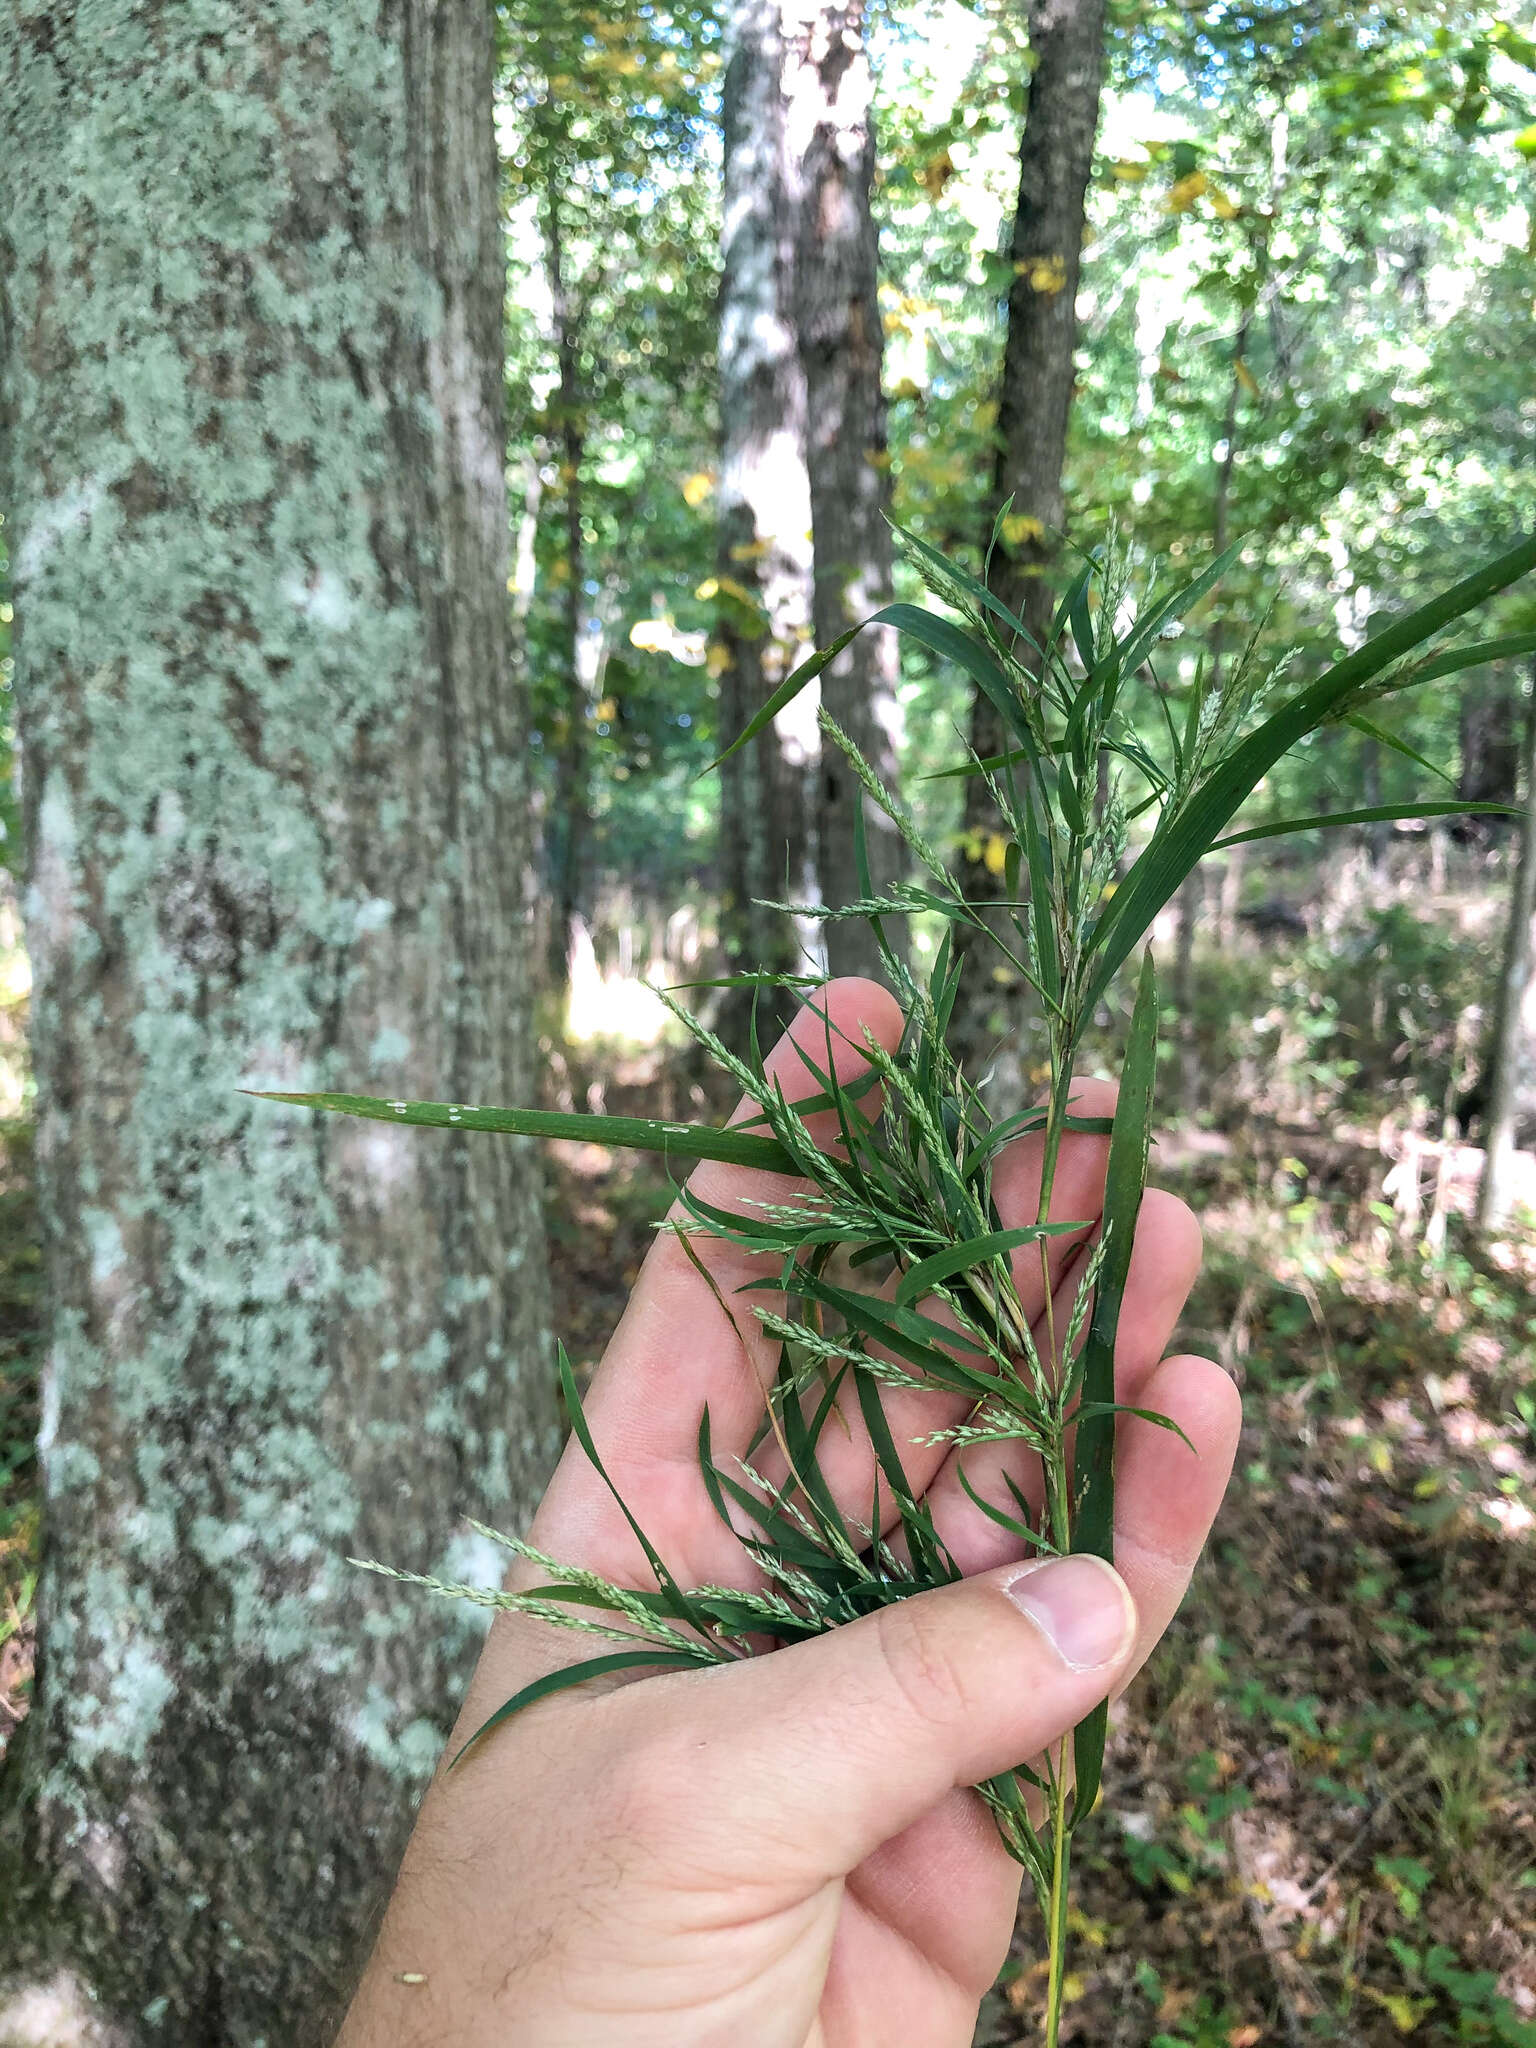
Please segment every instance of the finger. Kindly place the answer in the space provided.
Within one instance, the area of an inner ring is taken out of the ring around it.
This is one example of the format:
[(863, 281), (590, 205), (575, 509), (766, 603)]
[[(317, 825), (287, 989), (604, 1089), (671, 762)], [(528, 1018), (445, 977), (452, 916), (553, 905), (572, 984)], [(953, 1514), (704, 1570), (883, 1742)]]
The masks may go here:
[[(1025, 1246), (1014, 1254), (1014, 1268), (1021, 1304), (1031, 1322), (1042, 1312), (1045, 1300), (1045, 1269), (1054, 1289), (1102, 1213), (1109, 1148), (1109, 1136), (1069, 1131), (1061, 1138), (1046, 1221), (1084, 1221), (1085, 1230), (1044, 1240), (1045, 1260), (1038, 1245)], [(993, 1169), (992, 1194), (1003, 1228), (1013, 1228), (1039, 1221), (1045, 1150), (1043, 1134), (1032, 1134), (1005, 1147)], [(1115, 1082), (1079, 1077), (1070, 1084), (1069, 1111), (1077, 1119), (1113, 1118), (1119, 1094)]]
[[(1138, 1667), (1176, 1608), (1229, 1478), (1241, 1420), (1238, 1392), (1227, 1374), (1209, 1361), (1183, 1356), (1159, 1364), (1142, 1380), (1137, 1404), (1176, 1423), (1190, 1443), (1168, 1429), (1134, 1416), (1121, 1418), (1117, 1439), (1115, 1561), (1131, 1588), (1144, 1622), (1144, 1635), (1133, 1668)], [(963, 1493), (951, 1467), (930, 1494), (936, 1528), (964, 1572), (990, 1570), (1033, 1553), (1027, 1543), (990, 1521)], [(983, 1446), (967, 1455), (964, 1473), (978, 1494), (1012, 1514), (1018, 1513), (1000, 1474), (1015, 1446)], [(1026, 1497), (1039, 1491), (1037, 1471), (1020, 1483)]]
[[(846, 1881), (849, 1895), (880, 1925), (889, 1930), (977, 2003), (994, 1981), (1005, 1959), (1016, 1919), (1023, 1868), (1007, 1854), (986, 1805), (969, 1790), (954, 1792), (864, 1859)], [(837, 1975), (835, 1962), (828, 1978), (824, 2004), (836, 2008)], [(913, 2030), (905, 2038), (927, 2039)]]
[[(1137, 1406), (1148, 1376), (1171, 1339), (1200, 1265), (1201, 1240), (1198, 1222), (1186, 1204), (1166, 1190), (1147, 1190), (1140, 1207), (1116, 1339), (1116, 1400)], [(973, 1502), (961, 1481), (961, 1463), (968, 1487), (1011, 1516), (1019, 1512), (1006, 1480), (1011, 1478), (1032, 1508), (1038, 1510), (1043, 1494), (1039, 1458), (1016, 1440), (935, 1454), (939, 1462), (926, 1494), (937, 1532), (965, 1573), (986, 1569), (1026, 1555), (1027, 1545), (990, 1520)], [(1059, 1340), (1068, 1331), (1079, 1284), (1092, 1252), (1085, 1246), (1058, 1286), (1051, 1324)], [(1042, 1318), (1035, 1333), (1044, 1358), (1047, 1339)]]
[[(1055, 1286), (1089, 1237), (1102, 1211), (1109, 1138), (1069, 1131), (1061, 1142), (1045, 1221), (1083, 1221), (1084, 1229), (1020, 1248), (1011, 1256), (1015, 1282), (1024, 1316), (1034, 1323), (1044, 1303), (1047, 1268)], [(975, 1403), (967, 1395), (885, 1386), (879, 1396), (910, 1488), (919, 1496), (946, 1464), (947, 1447), (921, 1441), (963, 1420)], [(838, 1427), (825, 1429), (819, 1447), (821, 1472), (845, 1516), (867, 1518), (874, 1494), (877, 1462), (855, 1390), (848, 1387), (840, 1397)], [(1045, 1146), (1043, 1134), (1033, 1133), (1010, 1142), (1001, 1152), (993, 1170), (992, 1195), (1003, 1229), (1040, 1221)], [(1074, 1080), (1068, 1097), (1074, 1117), (1112, 1117), (1119, 1090), (1111, 1081)], [(778, 1484), (786, 1477), (782, 1457), (765, 1451), (764, 1472)], [(942, 1303), (924, 1302), (922, 1311), (940, 1323), (954, 1321)], [(884, 1526), (887, 1533), (894, 1524), (895, 1510), (888, 1505)], [(966, 1351), (966, 1363), (978, 1364), (979, 1354)]]
[(1229, 1481), (1241, 1433), (1241, 1397), (1231, 1377), (1211, 1360), (1182, 1354), (1161, 1363), (1145, 1380), (1140, 1404), (1178, 1424), (1190, 1442), (1136, 1416), (1123, 1419), (1117, 1447), (1115, 1550), (1117, 1567), (1135, 1590), (1139, 1620), (1137, 1641), (1123, 1684), (1143, 1665), (1181, 1604)]
[(814, 1640), (694, 1678), (660, 1679), (614, 1696), (618, 1766), (646, 1782), (647, 1835), (698, 1882), (741, 1867), (743, 1842), (751, 1845), (752, 1878), (768, 1897), (792, 1898), (852, 1868), (954, 1791), (1009, 1769), (1059, 1741), (1118, 1682), (1138, 1637), (1135, 1609), (1122, 1580), (1099, 1560), (1075, 1557), (1013, 1567), (902, 1601)]
[[(625, 1313), (582, 1405), (587, 1424), (615, 1487), (675, 1571), (701, 1581), (741, 1575), (742, 1553), (710, 1507), (698, 1475), (697, 1438), (701, 1414), (708, 1405), (715, 1445), (723, 1457), (744, 1452), (762, 1414), (776, 1350), (764, 1337), (750, 1304), (774, 1299), (763, 1294), (736, 1299), (741, 1288), (778, 1270), (778, 1260), (752, 1255), (726, 1240), (694, 1234), (686, 1246), (670, 1231), (659, 1236), (644, 1262)], [(850, 1081), (867, 1069), (866, 1030), (889, 1049), (899, 1042), (903, 1017), (893, 997), (875, 982), (844, 978), (816, 992), (764, 1064), (792, 1103), (821, 1093), (818, 1072)], [(614, 1498), (575, 1443), (569, 1445), (536, 1520), (534, 1542), (564, 1560), (619, 1577), (648, 1576), (642, 1555)], [(752, 1202), (791, 1202), (808, 1184), (796, 1178), (712, 1161), (700, 1164), (688, 1187), (714, 1207), (745, 1211)], [(835, 1112), (819, 1112), (806, 1120), (816, 1141), (833, 1144), (839, 1131)], [(747, 1098), (732, 1121), (754, 1117), (758, 1106)]]

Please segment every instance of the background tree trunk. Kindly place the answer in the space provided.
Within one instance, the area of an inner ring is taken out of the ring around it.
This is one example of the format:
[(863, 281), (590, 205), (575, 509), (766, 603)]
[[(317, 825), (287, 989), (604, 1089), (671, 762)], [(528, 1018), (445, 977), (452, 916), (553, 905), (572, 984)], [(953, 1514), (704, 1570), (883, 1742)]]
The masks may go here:
[(1524, 727), (1525, 801), (1495, 1014), (1488, 1075), (1484, 1170), (1478, 1194), (1477, 1223), (1482, 1230), (1494, 1229), (1506, 1219), (1513, 1201), (1513, 1160), (1523, 1096), (1529, 1102), (1536, 1044), (1536, 1008), (1531, 975), (1533, 920), (1536, 915), (1536, 673), (1533, 669)]
[(506, 684), (507, 523), (501, 431), (501, 235), (492, 127), (490, 11), (410, 0), (102, 1), (92, 9), (11, 7), (0, 36), (6, 163), (4, 494), (13, 537), (42, 1203), (51, 1327), (43, 1396), (47, 1543), (37, 1700), (6, 1768), (0, 1966), (90, 1988), (98, 2038), (190, 2048), (327, 2039), (473, 1647), (454, 1608), (434, 1612), (345, 1562), (354, 1553), (457, 1576), (495, 1568), (454, 1533), (463, 1510), (517, 1525), (556, 1449), (535, 1162), (519, 1147), (325, 1120), (248, 1100), (240, 1086), (528, 1099), (526, 825), (520, 717)]
[(556, 748), (555, 789), (546, 829), (550, 890), (547, 975), (561, 1008), (568, 983), (573, 926), (583, 900), (583, 853), (590, 831), (590, 782), (585, 634), (588, 615), (582, 486), (586, 452), (585, 414), (580, 384), (580, 322), (568, 285), (559, 190), (552, 178), (545, 205), (545, 259), (559, 381), (554, 403), (557, 408), (566, 540), (564, 610), (568, 672)]
[[(882, 386), (883, 336), (878, 298), (877, 235), (869, 201), (876, 153), (864, 0), (801, 1), (793, 22), (788, 88), (789, 157), (796, 198), (795, 309), (807, 404), (807, 451), (814, 540), (814, 637), (823, 647), (891, 598), (891, 547), (885, 401)], [(890, 787), (896, 783), (900, 718), (896, 634), (884, 628), (860, 635), (820, 677), (821, 703)], [(854, 816), (862, 792), (838, 749), (822, 745), (815, 808), (818, 884), (822, 902), (837, 906), (861, 895), (854, 853)], [(837, 973), (881, 973), (880, 949), (861, 919), (826, 927), (828, 963)], [(881, 889), (901, 874), (904, 849), (888, 818), (865, 806), (871, 880)], [(887, 925), (892, 944), (904, 943), (900, 919)]]
[[(739, 0), (731, 15), (724, 92), (724, 177), (719, 357), (722, 450), (719, 489), (718, 613), (713, 659), (720, 676), (720, 742), (724, 746), (740, 732), (808, 648), (812, 562), (810, 485), (805, 456), (806, 396), (794, 318), (795, 221), (787, 172), (784, 36), (780, 0)], [(814, 698), (806, 693), (775, 727), (733, 756), (722, 772), (721, 832), (722, 936), (735, 971), (792, 969), (800, 963), (793, 929), (785, 916), (756, 908), (754, 900), (805, 896), (814, 885), (807, 825), (807, 770), (815, 755)], [(740, 1037), (747, 1006), (728, 1005), (726, 1035)]]
[[(1054, 608), (1050, 575), (1065, 517), (1063, 474), (1068, 422), (1075, 379), (1076, 309), (1088, 179), (1091, 172), (1105, 57), (1105, 0), (1031, 0), (1031, 50), (1034, 61), (1020, 149), (1019, 192), (1010, 248), (1013, 271), (999, 406), (993, 506), (1012, 498), (1010, 533), (994, 554), (992, 581), (996, 593), (1042, 641)], [(1001, 824), (984, 779), (967, 779), (961, 860), (962, 884), (974, 900), (1002, 894), (1002, 865), (992, 846)], [(972, 1072), (978, 1072), (995, 1036), (996, 988), (976, 986), (974, 972), (951, 1034)], [(998, 713), (979, 691), (973, 701), (970, 744), (982, 757), (1000, 752), (1004, 745)]]

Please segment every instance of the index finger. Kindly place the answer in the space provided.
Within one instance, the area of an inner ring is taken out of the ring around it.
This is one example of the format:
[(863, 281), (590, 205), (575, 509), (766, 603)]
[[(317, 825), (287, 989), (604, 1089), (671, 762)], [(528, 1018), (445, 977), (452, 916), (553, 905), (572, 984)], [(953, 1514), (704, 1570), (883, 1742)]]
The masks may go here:
[[(594, 1442), (613, 1483), (674, 1571), (699, 1583), (739, 1577), (740, 1548), (710, 1507), (698, 1474), (697, 1429), (707, 1405), (715, 1449), (726, 1457), (745, 1455), (761, 1419), (777, 1356), (777, 1341), (766, 1337), (749, 1303), (769, 1304), (763, 1292), (735, 1304), (738, 1290), (778, 1272), (778, 1257), (751, 1254), (728, 1239), (694, 1233), (687, 1245), (667, 1230), (648, 1252), (627, 1308), (582, 1405)], [(790, 1102), (815, 1100), (829, 1071), (840, 1081), (855, 1081), (868, 1065), (866, 1033), (890, 1051), (899, 1043), (904, 1018), (892, 994), (873, 981), (846, 977), (817, 990), (764, 1063)], [(577, 1446), (569, 1446), (539, 1512), (533, 1540), (543, 1549), (612, 1577), (646, 1569), (618, 1505)], [(689, 1177), (689, 1191), (717, 1209), (747, 1211), (753, 1204), (792, 1202), (809, 1184), (795, 1176), (707, 1161)], [(814, 1140), (831, 1148), (840, 1132), (836, 1110), (818, 1110), (805, 1119)], [(743, 1098), (731, 1122), (748, 1121), (758, 1113), (752, 1098)]]

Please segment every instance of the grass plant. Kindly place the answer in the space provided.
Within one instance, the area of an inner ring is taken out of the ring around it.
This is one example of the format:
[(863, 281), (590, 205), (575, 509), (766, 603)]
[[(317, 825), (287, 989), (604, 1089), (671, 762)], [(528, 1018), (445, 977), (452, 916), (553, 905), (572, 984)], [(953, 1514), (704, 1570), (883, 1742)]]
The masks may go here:
[[(947, 864), (828, 716), (820, 725), (910, 849), (912, 877), (876, 892), (857, 820), (861, 897), (849, 905), (794, 905), (811, 919), (864, 918), (874, 931), (906, 1024), (895, 1053), (868, 1042), (859, 1073), (839, 1079), (829, 1041), (812, 1100), (792, 1103), (766, 1070), (756, 1033), (740, 1058), (680, 1003), (676, 1015), (754, 1107), (725, 1130), (642, 1120), (328, 1094), (274, 1098), (396, 1123), (567, 1137), (658, 1151), (667, 1161), (724, 1160), (794, 1176), (783, 1200), (727, 1211), (682, 1186), (679, 1234), (713, 1236), (778, 1261), (784, 1313), (747, 1301), (779, 1348), (761, 1439), (776, 1442), (785, 1479), (716, 1462), (707, 1411), (698, 1422), (699, 1466), (715, 1510), (740, 1540), (754, 1588), (684, 1585), (630, 1517), (655, 1586), (623, 1589), (502, 1535), (496, 1539), (545, 1575), (536, 1591), (515, 1594), (418, 1578), (432, 1590), (538, 1616), (593, 1639), (593, 1652), (508, 1699), (473, 1741), (539, 1698), (607, 1673), (723, 1662), (812, 1636), (959, 1576), (891, 1430), (883, 1396), (893, 1387), (959, 1397), (962, 1418), (923, 1440), (960, 1446), (1015, 1439), (1038, 1461), (1038, 1485), (972, 1503), (1029, 1550), (1113, 1555), (1117, 1323), (1148, 1161), (1159, 1006), (1147, 932), (1192, 869), (1213, 848), (1317, 827), (1497, 808), (1436, 799), (1228, 830), (1236, 812), (1285, 752), (1322, 726), (1345, 721), (1396, 745), (1379, 718), (1398, 692), (1536, 646), (1536, 634), (1444, 645), (1443, 630), (1536, 566), (1536, 540), (1526, 540), (1304, 684), (1258, 657), (1258, 634), (1237, 661), (1166, 686), (1157, 673), (1168, 642), (1237, 556), (1231, 548), (1195, 577), (1154, 585), (1138, 603), (1134, 563), (1114, 545), (1082, 561), (1041, 645), (980, 580), (909, 535), (907, 556), (944, 610), (894, 603), (875, 616), (962, 670), (1000, 713), (1007, 750), (952, 771), (986, 777), (1008, 837), (1002, 902), (968, 902)], [(1050, 1946), (1045, 2039), (1054, 2048), (1061, 2018), (1071, 1840), (1098, 1798), (1107, 1716), (1101, 1707), (1061, 1747), (977, 1788), (1039, 1898)], [(1049, 1083), (1043, 1104), (998, 1120), (950, 1050), (949, 1028), (965, 973), (991, 973), (999, 956), (1027, 989)], [(1103, 1223), (1073, 1299), (1053, 1324), (1048, 1266), (1043, 1326), (1032, 1330), (1016, 1281), (1015, 1257), (1047, 1259), (1050, 1235), (1083, 1225), (1048, 1221), (1061, 1139), (1081, 1127), (1110, 1131)], [(1113, 1126), (1077, 1118), (1069, 1089), (1083, 1043), (1114, 978), (1141, 951)], [(843, 1513), (819, 1470), (818, 1447), (842, 1400), (853, 1398), (868, 1430), (878, 1469), (866, 1516)], [(1004, 1230), (991, 1194), (1001, 1150), (1026, 1131), (1039, 1137), (1044, 1160), (1037, 1221)], [(887, 929), (914, 915), (937, 921), (941, 935), (926, 973), (915, 973)], [(821, 671), (851, 634), (798, 668), (734, 743), (743, 745)], [(602, 1474), (563, 1349), (559, 1369), (573, 1432)], [(823, 1150), (805, 1118), (831, 1110), (841, 1142)]]

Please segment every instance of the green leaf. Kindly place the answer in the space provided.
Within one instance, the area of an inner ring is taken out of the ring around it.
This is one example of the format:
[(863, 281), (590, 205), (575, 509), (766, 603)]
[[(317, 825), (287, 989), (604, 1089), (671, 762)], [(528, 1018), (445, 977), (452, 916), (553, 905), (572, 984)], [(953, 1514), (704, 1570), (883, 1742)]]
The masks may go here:
[(894, 1298), (897, 1305), (904, 1307), (920, 1300), (934, 1285), (955, 1275), (981, 1266), (991, 1259), (1047, 1237), (1066, 1234), (1091, 1228), (1087, 1222), (1059, 1222), (1033, 1225), (990, 1233), (944, 1249), (919, 1262), (906, 1272), (896, 1290)]
[(1347, 811), (1314, 815), (1252, 828), (1218, 839), (1213, 844), (1212, 851), (1315, 829), (1395, 821), (1409, 822), (1448, 816), (1487, 814), (1505, 816), (1519, 816), (1519, 807), (1505, 803), (1448, 801), (1375, 806)]
[(1038, 761), (1036, 742), (1023, 707), (1009, 679), (979, 639), (938, 614), (913, 605), (897, 603), (875, 615), (965, 671), (990, 700), (1006, 724), (1015, 734), (1026, 757), (1034, 764)]
[(524, 1687), (501, 1706), (474, 1732), (452, 1759), (449, 1768), (455, 1768), (466, 1754), (494, 1729), (539, 1700), (596, 1678), (630, 1668), (697, 1668), (722, 1661), (702, 1647), (699, 1656), (673, 1650), (622, 1651), (585, 1660), (547, 1674)]
[(1245, 541), (1239, 540), (1218, 555), (1208, 567), (1192, 579), (1159, 597), (1155, 597), (1147, 610), (1132, 623), (1118, 649), (1118, 664), (1123, 673), (1131, 674), (1142, 664), (1168, 626), (1176, 623), (1216, 585), (1241, 554)]
[(764, 730), (783, 709), (840, 654), (843, 650), (871, 620), (862, 622), (847, 631), (794, 670), (767, 699), (740, 734), (699, 773), (706, 774), (717, 768)]
[[(1119, 1319), (1147, 1173), (1157, 1049), (1158, 1009), (1155, 967), (1150, 949), (1144, 955), (1110, 1141), (1104, 1204), (1106, 1246), (1098, 1276), (1083, 1360), (1083, 1393), (1073, 1459), (1074, 1509), (1070, 1540), (1073, 1552), (1113, 1560), (1116, 1414), (1115, 1356)], [(1108, 1711), (1102, 1704), (1074, 1732), (1075, 1818), (1087, 1814), (1098, 1795)]]
[(1265, 721), (1218, 764), (1185, 805), (1158, 828), (1099, 918), (1091, 942), (1101, 959), (1085, 991), (1085, 1007), (1092, 1009), (1156, 915), (1216, 840), (1222, 828), (1271, 767), (1301, 739), (1339, 715), (1353, 693), (1461, 615), (1526, 575), (1536, 564), (1536, 538), (1531, 536), (1377, 635), (1325, 673)]
[(752, 1135), (738, 1126), (721, 1128), (668, 1123), (656, 1120), (430, 1102), (404, 1102), (344, 1094), (246, 1090), (241, 1092), (263, 1099), (406, 1126), (470, 1130), (587, 1142), (623, 1149), (657, 1152), (667, 1159), (710, 1160), (786, 1174), (799, 1173), (794, 1161), (776, 1141)]
[(635, 1537), (655, 1577), (668, 1609), (675, 1618), (692, 1626), (696, 1619), (685, 1594), (618, 1491), (600, 1458), (586, 1421), (580, 1396), (564, 1345), (560, 1343), (556, 1346), (559, 1382), (571, 1429), (588, 1461), (611, 1495)]
[(1400, 737), (1362, 714), (1354, 713), (1343, 721), (1354, 730), (1414, 762), (1450, 786), (1455, 787), (1455, 778)]
[(1536, 632), (1523, 632), (1449, 649), (1414, 670), (1408, 680), (1413, 685), (1493, 662), (1519, 657), (1536, 650)]
[[(1032, 646), (1036, 645), (1025, 624), (980, 581), (963, 568), (908, 530), (892, 521), (893, 528), (911, 549), (925, 558), (950, 582), (970, 595), (980, 607), (994, 616), (1009, 629), (1010, 634), (1023, 639)], [(995, 542), (1008, 508), (1002, 507), (994, 520), (993, 537)]]

